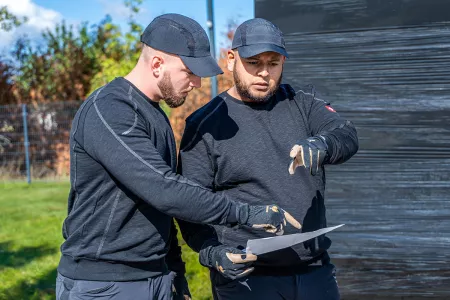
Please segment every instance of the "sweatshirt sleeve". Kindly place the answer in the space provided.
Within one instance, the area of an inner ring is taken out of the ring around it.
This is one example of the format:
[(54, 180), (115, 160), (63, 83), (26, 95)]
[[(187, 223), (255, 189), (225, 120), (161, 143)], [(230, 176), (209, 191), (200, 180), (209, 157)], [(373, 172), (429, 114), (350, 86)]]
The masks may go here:
[[(236, 207), (233, 201), (224, 196), (212, 193), (208, 189), (173, 172), (158, 152), (150, 138), (146, 124), (138, 107), (131, 99), (123, 99), (110, 94), (94, 100), (88, 110), (82, 124), (77, 130), (82, 130), (82, 140), (77, 142), (83, 145), (86, 152), (101, 164), (118, 183), (143, 200), (163, 213), (180, 219), (198, 223), (225, 224), (234, 224), (236, 220)], [(151, 124), (151, 126), (158, 126), (158, 124)]]
[(180, 230), (182, 236), (187, 245), (196, 252), (200, 252), (200, 250), (211, 245), (215, 245), (220, 244), (215, 230), (212, 226), (202, 224), (198, 224), (184, 221), (180, 220), (177, 220)]
[[(191, 122), (188, 118), (180, 146), (180, 152), (178, 162), (178, 173), (214, 191), (214, 178), (215, 174), (210, 151), (212, 146), (204, 137), (199, 126), (196, 122)], [(198, 252), (203, 248), (213, 244), (219, 244), (215, 230), (212, 226), (191, 223), (177, 219), (183, 238), (191, 249)]]
[(352, 123), (339, 115), (339, 114), (327, 101), (317, 98), (313, 89), (309, 92), (302, 91), (302, 95), (305, 100), (304, 102), (308, 125), (311, 131), (311, 136), (322, 136), (325, 140), (327, 144), (328, 159), (327, 159), (326, 163), (331, 164), (337, 164), (345, 162), (353, 156), (358, 150), (359, 144), (356, 129)]
[(214, 164), (211, 151), (212, 145), (201, 132), (201, 127), (195, 122), (190, 122), (188, 118), (183, 136), (180, 144), (180, 148), (177, 172), (188, 178), (213, 191), (215, 190), (214, 182), (215, 172)]
[(172, 218), (171, 227), (169, 241), (169, 249), (165, 258), (166, 263), (170, 271), (174, 271), (179, 275), (185, 275), (185, 264), (182, 259), (182, 250), (178, 243), (177, 230), (173, 219)]

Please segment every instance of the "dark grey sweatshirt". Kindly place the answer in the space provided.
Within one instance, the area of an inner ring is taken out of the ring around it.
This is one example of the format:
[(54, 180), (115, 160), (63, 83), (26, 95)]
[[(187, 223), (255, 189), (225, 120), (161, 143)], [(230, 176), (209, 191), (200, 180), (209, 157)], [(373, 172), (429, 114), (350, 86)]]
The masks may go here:
[[(220, 195), (226, 195), (240, 201), (254, 205), (270, 204), (264, 199), (275, 199), (276, 203), (293, 215), (303, 225), (302, 232), (313, 231), (327, 226), (324, 200), (325, 182), (325, 172), (323, 167), (316, 176), (310, 175), (308, 170), (299, 166), (293, 176), (288, 173), (291, 147), (311, 136), (320, 135), (325, 137), (328, 147), (328, 157), (326, 164), (338, 164), (347, 160), (357, 152), (358, 142), (356, 130), (350, 122), (344, 119), (326, 102), (315, 97), (312, 87), (295, 90), (288, 85), (282, 85), (274, 97), (264, 103), (247, 103), (233, 98), (226, 91), (195, 112), (187, 119), (185, 132), (181, 144), (179, 172)], [(231, 228), (221, 227), (210, 228), (180, 221), (180, 228), (184, 238), (193, 249), (198, 251), (213, 241), (216, 234), (221, 243), (244, 249), (248, 239), (270, 237), (267, 233), (244, 227), (235, 230)], [(256, 268), (292, 268), (312, 261), (324, 253), (329, 247), (331, 242), (326, 236), (283, 250), (258, 257)], [(298, 230), (288, 225), (284, 234), (298, 233)]]
[(167, 118), (157, 103), (152, 102), (128, 81), (123, 78), (116, 78), (112, 82), (96, 91), (82, 104), (73, 121), (70, 137), (70, 151), (71, 161), (70, 174), (71, 188), (68, 201), (68, 215), (63, 224), (63, 234), (65, 241), (61, 247), (62, 255), (58, 270), (63, 275), (73, 279), (111, 281), (137, 280), (159, 275), (167, 271), (165, 257), (169, 249), (172, 220), (171, 216), (191, 222), (221, 224), (236, 222), (235, 204), (224, 195), (212, 193), (202, 186), (176, 174), (176, 148), (172, 130)]

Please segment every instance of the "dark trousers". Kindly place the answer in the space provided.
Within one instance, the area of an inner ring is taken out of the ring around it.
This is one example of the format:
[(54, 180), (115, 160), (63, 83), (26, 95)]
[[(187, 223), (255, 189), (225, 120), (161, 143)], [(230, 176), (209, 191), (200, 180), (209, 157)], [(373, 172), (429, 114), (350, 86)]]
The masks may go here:
[(326, 264), (321, 266), (312, 267), (310, 271), (305, 273), (287, 276), (270, 276), (264, 275), (253, 276), (251, 275), (247, 278), (240, 281), (236, 280), (223, 283), (223, 280), (218, 279), (217, 276), (222, 276), (213, 270), (211, 276), (214, 299), (223, 300), (251, 300), (255, 299), (285, 300), (339, 300), (340, 296), (337, 283), (335, 276), (335, 268), (333, 264)]
[(56, 284), (56, 300), (88, 300), (92, 299), (125, 300), (172, 300), (172, 285), (173, 275), (169, 274), (147, 279), (147, 280), (124, 282), (87, 281), (83, 280), (73, 280), (65, 277), (58, 273)]

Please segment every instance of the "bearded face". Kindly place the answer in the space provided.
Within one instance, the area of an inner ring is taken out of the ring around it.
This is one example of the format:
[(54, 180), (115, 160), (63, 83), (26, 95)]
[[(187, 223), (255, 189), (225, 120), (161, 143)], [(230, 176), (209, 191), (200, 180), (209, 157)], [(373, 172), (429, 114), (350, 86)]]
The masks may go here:
[[(244, 74), (240, 74), (237, 70), (236, 63), (233, 72), (234, 82), (238, 93), (242, 99), (247, 99), (253, 102), (266, 102), (275, 94), (278, 89), (282, 79), (282, 75), (279, 76), (278, 80), (274, 81), (268, 83), (266, 89), (254, 90), (252, 88), (253, 84), (245, 81)], [(257, 85), (263, 87), (265, 85)]]
[(275, 94), (278, 89), (282, 79), (283, 64), (285, 59), (281, 54), (274, 52), (264, 52), (254, 56), (246, 58), (239, 57), (238, 51), (231, 51), (229, 54), (229, 61), (233, 62), (233, 74), (236, 92), (241, 100), (253, 102), (263, 102), (267, 101)]

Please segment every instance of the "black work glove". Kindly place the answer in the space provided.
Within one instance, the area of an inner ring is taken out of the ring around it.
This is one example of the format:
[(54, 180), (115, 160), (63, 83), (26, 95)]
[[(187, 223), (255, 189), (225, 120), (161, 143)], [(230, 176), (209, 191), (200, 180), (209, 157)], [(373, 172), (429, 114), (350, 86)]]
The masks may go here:
[(288, 213), (276, 205), (270, 205), (254, 206), (243, 204), (237, 204), (237, 217), (239, 224), (243, 225), (247, 225), (253, 228), (259, 229), (263, 228), (266, 232), (273, 233), (278, 235), (282, 235), (286, 226), (288, 222), (297, 229), (301, 229), (301, 224), (296, 220)]
[(174, 278), (172, 284), (173, 300), (189, 300), (191, 299), (191, 295), (189, 290), (188, 283), (184, 275), (185, 274), (178, 274), (174, 272)]
[(246, 253), (236, 248), (219, 244), (206, 247), (199, 252), (199, 260), (202, 265), (210, 268), (214, 268), (223, 276), (232, 280), (238, 279), (249, 275), (255, 268), (250, 267), (251, 263), (257, 259), (256, 255)]
[(291, 175), (295, 173), (295, 169), (300, 166), (304, 166), (308, 170), (311, 175), (316, 175), (326, 160), (328, 155), (327, 150), (328, 146), (327, 145), (324, 137), (320, 136), (315, 136), (307, 139), (297, 144), (291, 149), (290, 156), (292, 160), (289, 166), (289, 172)]

